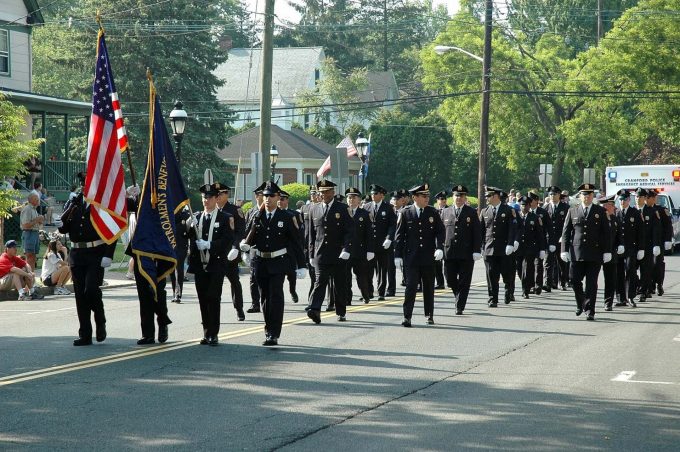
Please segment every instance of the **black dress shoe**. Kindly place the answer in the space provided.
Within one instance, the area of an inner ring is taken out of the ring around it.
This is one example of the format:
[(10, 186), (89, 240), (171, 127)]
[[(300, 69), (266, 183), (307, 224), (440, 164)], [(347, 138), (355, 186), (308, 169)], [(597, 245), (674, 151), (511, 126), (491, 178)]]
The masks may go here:
[(335, 311), (335, 309), (334, 305), (328, 305), (326, 309), (325, 310), (326, 312), (330, 312)]
[(199, 344), (201, 345), (205, 345), (209, 344), (209, 339), (208, 337), (204, 337), (200, 340)]
[(535, 290), (536, 290), (535, 288), (531, 288), (529, 291), (530, 294), (534, 294), (536, 293)]
[(76, 346), (83, 346), (92, 345), (92, 339), (90, 338), (82, 338), (82, 337), (73, 341), (73, 345)]
[(313, 310), (308, 310), (307, 312), (307, 316), (316, 324), (320, 324), (321, 322), (321, 320), (319, 311)]
[(497, 301), (493, 301), (488, 304), (488, 306), (491, 308), (497, 308), (498, 306), (498, 305)]
[(393, 297), (395, 296), (395, 292), (387, 292), (386, 295), (388, 297)]
[(434, 325), (435, 323), (432, 316), (429, 316), (428, 318), (427, 316), (426, 323), (429, 325)]
[(258, 307), (254, 305), (250, 305), (252, 306), (245, 312), (250, 313), (257, 313), (261, 312), (259, 307)]
[(588, 314), (587, 319), (589, 321), (594, 321), (595, 319), (594, 314)]
[(632, 307), (636, 308), (637, 306), (634, 300), (632, 299), (630, 300), (629, 301), (629, 302), (631, 306)]
[(351, 300), (350, 302), (349, 300), (346, 304), (346, 306), (352, 306)]
[(299, 299), (297, 294), (296, 292), (292, 292), (291, 295), (293, 302), (294, 303), (298, 303)]
[(346, 317), (344, 316), (338, 316), (337, 320), (340, 322), (344, 322), (346, 321)]
[(509, 303), (513, 300), (511, 298), (506, 296), (504, 300), (505, 305), (506, 304), (511, 304)]
[(180, 304), (183, 302), (181, 302), (181, 298), (174, 298), (170, 301), (173, 303)]
[(158, 342), (161, 343), (165, 343), (168, 339), (168, 326), (166, 325), (159, 325), (158, 338)]
[(540, 287), (536, 287), (534, 293), (537, 295), (541, 295), (542, 291), (542, 288)]
[(262, 345), (265, 346), (274, 346), (278, 345), (278, 341), (277, 338), (271, 337), (267, 337), (263, 343)]
[(362, 297), (361, 299), (360, 297), (360, 301), (362, 301), (366, 304), (368, 304), (370, 300), (368, 299), (366, 299)]
[(155, 344), (155, 339), (152, 337), (142, 337), (137, 341), (137, 345), (144, 345)]
[(98, 342), (102, 342), (106, 339), (107, 335), (106, 327), (105, 323), (101, 323), (103, 324), (97, 324), (96, 327), (96, 341)]
[(237, 320), (240, 321), (245, 321), (245, 314), (242, 309), (238, 309), (237, 312)]
[(437, 285), (436, 287), (435, 285), (435, 290), (443, 290), (445, 288), (444, 285)]
[(663, 295), (665, 292), (663, 288), (659, 286), (657, 289), (657, 292), (659, 296), (663, 296)]
[(605, 310), (606, 311), (613, 311), (612, 305), (606, 305)]
[(402, 326), (405, 327), (409, 328), (413, 325), (411, 325), (411, 320), (406, 318), (405, 317), (401, 323)]
[(525, 292), (522, 294), (523, 298), (527, 299), (531, 298), (529, 296), (529, 293), (527, 292)]
[(583, 310), (582, 308), (577, 308), (576, 311), (576, 316), (580, 316), (582, 314)]
[(627, 306), (628, 303), (624, 301), (620, 301), (616, 303), (613, 305), (619, 307), (626, 306)]
[(385, 299), (385, 297), (383, 296), (379, 296), (378, 299), (378, 301), (384, 301)]
[(564, 285), (562, 285), (561, 288), (562, 291), (566, 291), (567, 289), (568, 288)]
[(217, 336), (211, 336), (208, 341), (208, 345), (213, 346), (214, 346), (218, 345), (219, 341)]
[(455, 315), (463, 315), (463, 311), (461, 310), (456, 310)]
[(542, 288), (546, 293), (550, 293), (552, 289), (550, 286), (546, 285), (545, 284)]

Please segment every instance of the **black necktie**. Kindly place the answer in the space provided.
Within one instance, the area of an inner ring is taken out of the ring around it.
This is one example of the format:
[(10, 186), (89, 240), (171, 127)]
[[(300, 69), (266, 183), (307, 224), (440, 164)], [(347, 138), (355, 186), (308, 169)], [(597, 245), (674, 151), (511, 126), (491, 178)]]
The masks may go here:
[(327, 215), (329, 208), (329, 204), (324, 204), (324, 212), (323, 216), (325, 217)]
[(590, 208), (586, 207), (585, 206), (584, 213), (584, 217), (587, 218), (588, 214), (588, 209)]
[(421, 210), (423, 209), (417, 208), (417, 215), (419, 219), (421, 215)]
[(269, 212), (267, 214), (267, 222), (269, 222), (271, 220), (272, 214), (273, 213)]
[(211, 217), (211, 213), (210, 215), (209, 213), (205, 215), (205, 220), (206, 222), (210, 222)]
[(493, 207), (492, 209), (493, 215), (494, 219), (496, 215), (496, 207)]

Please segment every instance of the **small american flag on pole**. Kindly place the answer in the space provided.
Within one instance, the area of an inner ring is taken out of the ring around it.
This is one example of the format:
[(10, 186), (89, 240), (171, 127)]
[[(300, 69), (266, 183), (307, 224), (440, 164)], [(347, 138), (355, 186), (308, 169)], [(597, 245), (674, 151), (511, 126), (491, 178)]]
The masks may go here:
[(122, 165), (121, 153), (127, 149), (128, 143), (121, 110), (115, 87), (104, 37), (104, 30), (100, 29), (98, 37), (97, 60), (93, 85), (92, 110), (88, 140), (86, 177), (84, 193), (86, 201), (91, 204), (91, 221), (102, 240), (109, 244), (114, 243), (127, 228), (127, 216), (124, 180), (124, 171)]
[[(358, 155), (358, 153), (349, 135), (348, 134), (336, 147), (336, 149), (341, 148), (347, 148), (347, 157), (350, 158)], [(329, 155), (317, 172), (317, 178), (322, 179), (331, 169), (331, 159)]]

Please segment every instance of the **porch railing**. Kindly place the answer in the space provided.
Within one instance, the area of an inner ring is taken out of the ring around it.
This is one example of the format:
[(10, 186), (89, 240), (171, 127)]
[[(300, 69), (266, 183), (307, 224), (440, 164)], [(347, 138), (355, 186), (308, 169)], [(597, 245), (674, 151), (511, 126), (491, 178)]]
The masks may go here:
[(42, 177), (44, 186), (46, 187), (48, 191), (61, 190), (69, 190), (72, 185), (78, 185), (76, 176), (78, 172), (85, 171), (86, 167), (86, 162), (74, 161), (49, 161), (49, 160), (44, 163), (44, 169)]

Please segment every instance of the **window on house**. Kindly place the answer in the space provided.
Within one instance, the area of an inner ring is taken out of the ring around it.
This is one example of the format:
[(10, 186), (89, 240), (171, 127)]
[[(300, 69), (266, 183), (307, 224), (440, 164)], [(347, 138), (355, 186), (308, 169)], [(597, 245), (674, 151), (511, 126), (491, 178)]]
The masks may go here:
[(9, 75), (9, 31), (7, 30), (0, 29), (0, 74)]
[(315, 69), (315, 76), (314, 74), (315, 85), (317, 84), (320, 78), (320, 69)]
[(309, 128), (310, 122), (310, 118), (308, 113), (305, 113), (304, 116), (304, 127), (305, 129)]
[(307, 173), (305, 173), (304, 176), (304, 184), (310, 186), (315, 184), (315, 174)]

